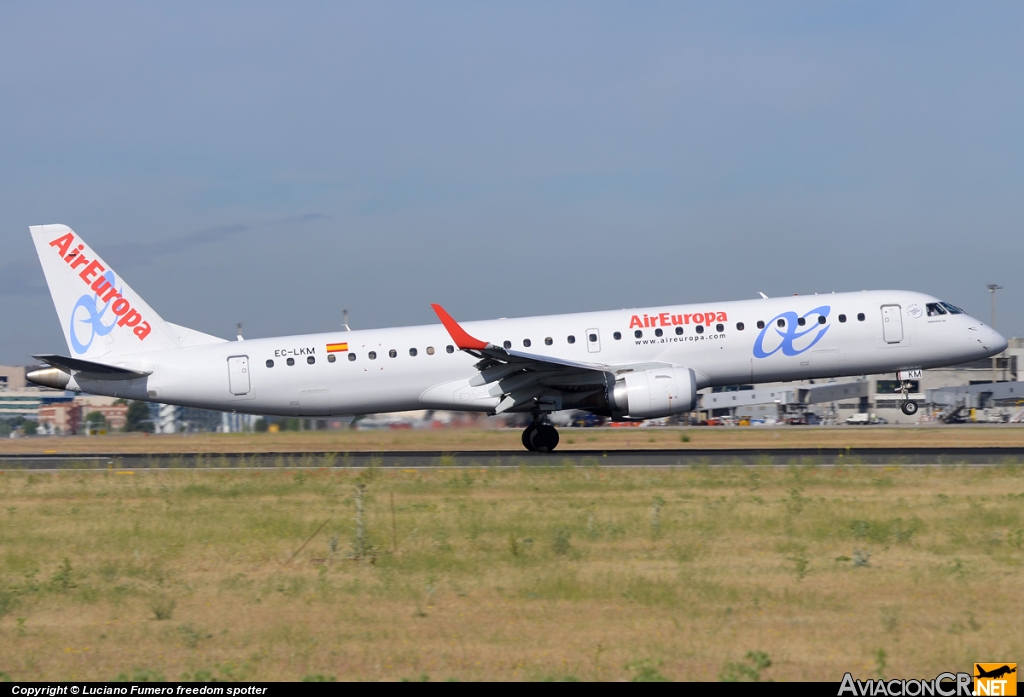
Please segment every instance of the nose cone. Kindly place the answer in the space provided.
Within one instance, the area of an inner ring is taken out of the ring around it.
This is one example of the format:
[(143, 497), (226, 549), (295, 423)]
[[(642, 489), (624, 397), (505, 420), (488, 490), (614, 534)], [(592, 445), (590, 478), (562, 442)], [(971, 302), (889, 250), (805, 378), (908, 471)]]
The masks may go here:
[(1007, 349), (1008, 345), (1008, 340), (995, 330), (987, 327), (986, 326), (987, 334), (984, 338), (983, 343), (987, 349), (991, 351), (991, 355), (995, 355), (1001, 353)]
[(1008, 346), (1008, 341), (1002, 335), (992, 328), (980, 322), (969, 327), (970, 341), (977, 351), (983, 354), (983, 358), (991, 357), (1003, 352)]

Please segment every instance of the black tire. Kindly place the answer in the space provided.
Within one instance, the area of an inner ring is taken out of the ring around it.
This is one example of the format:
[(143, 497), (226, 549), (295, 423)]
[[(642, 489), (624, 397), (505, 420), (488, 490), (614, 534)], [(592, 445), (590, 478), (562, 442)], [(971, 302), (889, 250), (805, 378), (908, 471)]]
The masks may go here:
[(533, 451), (535, 449), (532, 443), (532, 439), (537, 427), (531, 423), (522, 433), (522, 445), (528, 450)]
[(531, 436), (530, 441), (532, 446), (531, 450), (539, 452), (551, 452), (556, 448), (559, 442), (559, 435), (557, 429), (549, 425), (539, 425)]
[(919, 408), (917, 403), (912, 400), (908, 400), (901, 403), (901, 409), (905, 415), (912, 416), (917, 413)]

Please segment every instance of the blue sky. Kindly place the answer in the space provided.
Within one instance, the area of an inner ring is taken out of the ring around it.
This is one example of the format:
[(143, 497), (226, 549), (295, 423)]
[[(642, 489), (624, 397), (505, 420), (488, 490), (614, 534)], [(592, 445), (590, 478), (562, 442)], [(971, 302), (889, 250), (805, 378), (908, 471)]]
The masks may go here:
[(1024, 4), (911, 3), (126, 3), (0, 3), (0, 363), (28, 363), (31, 354), (66, 350), (29, 236), (28, 225), (60, 222), (75, 228), (165, 319), (226, 337), (240, 320), (248, 337), (331, 330), (348, 307), (354, 328), (435, 322), (429, 302), (441, 302), (458, 318), (471, 319), (776, 295), (890, 287), (932, 292), (988, 320), (988, 283), (1001, 283), (999, 327), (1006, 335), (1024, 335), (1020, 262), (1024, 248)]

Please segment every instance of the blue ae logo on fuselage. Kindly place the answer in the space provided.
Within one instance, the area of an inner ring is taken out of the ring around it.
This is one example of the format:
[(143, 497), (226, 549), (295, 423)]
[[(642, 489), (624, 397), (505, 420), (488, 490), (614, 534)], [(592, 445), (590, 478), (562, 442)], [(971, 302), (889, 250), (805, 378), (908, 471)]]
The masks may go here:
[[(830, 306), (820, 306), (809, 311), (800, 317), (794, 312), (783, 312), (772, 318), (759, 333), (753, 345), (753, 355), (757, 358), (766, 358), (780, 351), (787, 356), (796, 356), (808, 350), (821, 340), (830, 327), (828, 323), (821, 323), (820, 317), (826, 320), (830, 311)], [(808, 317), (815, 317), (814, 323), (805, 328), (800, 326), (799, 320), (803, 319), (806, 325)], [(779, 319), (784, 320), (784, 326), (779, 327)], [(769, 335), (769, 329), (774, 331)]]
[[(106, 336), (112, 331), (118, 320), (117, 315), (112, 312), (111, 322), (107, 325), (103, 321), (104, 316), (111, 305), (113, 299), (102, 306), (99, 293), (87, 293), (80, 297), (72, 310), (69, 335), (73, 350), (78, 354), (83, 354), (90, 348), (96, 336)], [(109, 284), (106, 288), (114, 288), (116, 280), (112, 271), (107, 271), (103, 277)], [(88, 331), (87, 341), (81, 341), (80, 332)], [(88, 330), (84, 329), (82, 325), (88, 326)], [(120, 297), (120, 288), (117, 295)]]

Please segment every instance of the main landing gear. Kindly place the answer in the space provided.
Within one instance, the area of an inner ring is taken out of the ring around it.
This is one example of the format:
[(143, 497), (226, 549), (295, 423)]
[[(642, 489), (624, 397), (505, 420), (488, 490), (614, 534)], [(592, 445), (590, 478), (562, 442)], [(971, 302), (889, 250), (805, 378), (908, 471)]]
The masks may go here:
[(522, 432), (522, 443), (527, 450), (538, 452), (551, 452), (556, 448), (559, 442), (559, 434), (555, 427), (544, 422), (544, 418), (539, 413), (535, 413), (531, 424)]
[(911, 385), (910, 381), (902, 380), (900, 390), (902, 399), (901, 397), (900, 408), (905, 415), (912, 416), (918, 412), (919, 406), (915, 401), (908, 398), (909, 389)]

